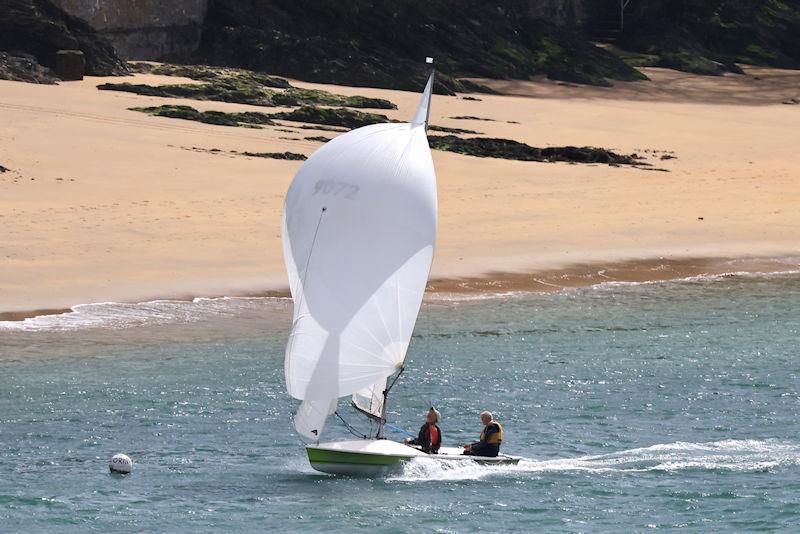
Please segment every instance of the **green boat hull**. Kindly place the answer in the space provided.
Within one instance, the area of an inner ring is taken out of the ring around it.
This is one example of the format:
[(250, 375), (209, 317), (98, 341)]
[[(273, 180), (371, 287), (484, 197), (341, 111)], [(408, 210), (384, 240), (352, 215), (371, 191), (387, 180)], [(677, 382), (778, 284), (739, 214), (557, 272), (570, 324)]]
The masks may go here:
[(307, 447), (309, 461), (313, 468), (319, 471), (332, 474), (363, 476), (381, 476), (401, 469), (402, 463), (411, 459), (413, 457), (382, 454), (372, 454), (360, 452), (342, 451)]
[(460, 449), (443, 448), (438, 455), (430, 455), (423, 453), (418, 449), (387, 440), (358, 440), (360, 441), (338, 442), (307, 447), (308, 460), (313, 468), (324, 473), (355, 476), (380, 477), (401, 470), (404, 463), (415, 458), (424, 458), (444, 462), (473, 462), (483, 465), (513, 465), (519, 462), (521, 458), (502, 455), (497, 457), (488, 457), (466, 456), (460, 454)]

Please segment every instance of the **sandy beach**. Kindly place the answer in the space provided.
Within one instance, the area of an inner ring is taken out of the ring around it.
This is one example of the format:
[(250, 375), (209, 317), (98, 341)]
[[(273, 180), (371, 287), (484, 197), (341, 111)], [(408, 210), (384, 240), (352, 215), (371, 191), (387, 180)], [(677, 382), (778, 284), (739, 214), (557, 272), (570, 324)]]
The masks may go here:
[[(439, 182), (440, 224), (431, 288), (438, 291), (538, 290), (613, 280), (653, 280), (707, 273), (786, 270), (800, 268), (800, 158), (798, 154), (800, 105), (783, 105), (784, 100), (800, 96), (800, 72), (750, 68), (747, 76), (702, 77), (658, 69), (644, 69), (653, 81), (619, 83), (613, 88), (582, 87), (540, 80), (486, 83), (506, 95), (472, 95), (481, 101), (436, 95), (431, 116), (432, 124), (478, 130), (488, 136), (512, 139), (536, 146), (597, 146), (645, 156), (653, 169), (487, 159), (433, 151)], [(292, 151), (308, 155), (321, 144), (302, 138), (335, 133), (300, 129), (291, 124), (261, 129), (233, 128), (145, 115), (126, 108), (169, 103), (186, 104), (201, 110), (266, 111), (255, 106), (139, 96), (95, 89), (99, 83), (122, 81), (117, 78), (90, 78), (53, 86), (0, 81), (0, 164), (10, 170), (0, 174), (0, 311), (6, 319), (66, 308), (78, 303), (286, 292), (280, 237), (280, 219), (284, 192), (301, 162), (242, 157), (232, 151)], [(400, 107), (388, 116), (408, 120), (417, 104), (417, 93), (311, 84), (292, 81), (296, 86), (387, 98)], [(177, 83), (191, 80), (140, 74), (123, 80), (133, 83)], [(457, 120), (454, 116), (470, 116), (493, 120)]]

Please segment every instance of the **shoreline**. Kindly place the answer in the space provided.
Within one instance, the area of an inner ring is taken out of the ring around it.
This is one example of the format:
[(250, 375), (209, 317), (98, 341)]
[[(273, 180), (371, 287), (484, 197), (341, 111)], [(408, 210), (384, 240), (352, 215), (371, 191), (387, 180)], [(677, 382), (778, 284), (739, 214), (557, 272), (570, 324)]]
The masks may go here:
[[(655, 258), (595, 263), (578, 263), (559, 268), (540, 269), (528, 272), (495, 272), (476, 276), (454, 277), (441, 277), (428, 280), (424, 301), (448, 299), (456, 300), (460, 297), (480, 296), (495, 297), (511, 294), (548, 293), (595, 286), (606, 283), (656, 283), (685, 280), (697, 277), (708, 277), (744, 275), (765, 275), (800, 272), (800, 258), (793, 256), (772, 258)], [(162, 300), (177, 302), (191, 302), (197, 299), (244, 298), (290, 298), (288, 288), (225, 295), (200, 295), (182, 298), (168, 297), (155, 297), (148, 300), (119, 302), (123, 304), (140, 304)], [(73, 307), (0, 312), (0, 321), (18, 322), (37, 317), (70, 313), (74, 307), (96, 303), (76, 303)]]
[[(486, 138), (510, 139), (533, 146), (593, 146), (645, 157), (667, 173), (605, 165), (527, 162), (434, 151), (439, 209), (436, 257), (431, 272), (430, 291), (442, 296), (529, 291), (550, 291), (611, 281), (659, 280), (737, 271), (769, 272), (787, 269), (751, 259), (800, 256), (799, 166), (794, 142), (799, 106), (773, 105), (800, 76), (769, 68), (749, 77), (700, 78), (660, 70), (647, 85), (637, 82), (604, 89), (565, 86), (544, 82), (520, 82), (513, 90), (526, 96), (484, 95), (468, 100), (460, 96), (437, 96), (430, 120), (439, 126), (474, 130)], [(0, 81), (0, 121), (14, 127), (0, 131), (0, 163), (11, 170), (0, 175), (0, 218), (5, 232), (0, 251), (0, 321), (68, 311), (77, 303), (144, 302), (154, 299), (190, 300), (194, 296), (287, 294), (280, 233), (283, 199), (300, 161), (234, 156), (233, 152), (288, 152), (310, 154), (323, 143), (298, 124), (237, 128), (144, 115), (128, 109), (167, 103), (228, 112), (265, 111), (252, 105), (155, 97), (95, 89), (112, 78), (88, 78), (51, 87)], [(406, 120), (417, 107), (418, 93), (293, 82), (298, 87), (389, 100), (399, 107), (385, 112), (391, 120)], [(137, 74), (129, 81), (154, 85), (190, 81), (175, 77)], [(765, 89), (755, 93), (763, 100), (742, 102), (741, 85)], [(751, 258), (747, 260), (688, 260), (684, 258)], [(660, 101), (644, 100), (652, 95), (671, 96)]]

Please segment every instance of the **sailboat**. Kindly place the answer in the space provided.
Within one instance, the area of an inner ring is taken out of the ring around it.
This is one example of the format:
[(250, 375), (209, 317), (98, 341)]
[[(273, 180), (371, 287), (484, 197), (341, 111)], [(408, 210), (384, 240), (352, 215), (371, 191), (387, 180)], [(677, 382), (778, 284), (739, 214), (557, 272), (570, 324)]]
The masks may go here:
[[(294, 304), (293, 322), (285, 353), (285, 372), (287, 392), (302, 402), (293, 419), (294, 429), (306, 440), (309, 463), (315, 470), (333, 474), (376, 476), (421, 456), (443, 461), (470, 460), (493, 464), (519, 462), (519, 458), (500, 456), (496, 458), (464, 456), (459, 448), (442, 448), (437, 455), (428, 455), (417, 448), (385, 438), (388, 395), (404, 368), (404, 362), (429, 275), (434, 252), (437, 229), (437, 196), (435, 171), (426, 134), (435, 74), (432, 70), (411, 123), (384, 123), (361, 127), (332, 139), (311, 155), (295, 175), (285, 198), (282, 232), (284, 256)], [(337, 413), (339, 398), (350, 396), (352, 406), (370, 422), (370, 433), (353, 440), (320, 442), (327, 419)]]

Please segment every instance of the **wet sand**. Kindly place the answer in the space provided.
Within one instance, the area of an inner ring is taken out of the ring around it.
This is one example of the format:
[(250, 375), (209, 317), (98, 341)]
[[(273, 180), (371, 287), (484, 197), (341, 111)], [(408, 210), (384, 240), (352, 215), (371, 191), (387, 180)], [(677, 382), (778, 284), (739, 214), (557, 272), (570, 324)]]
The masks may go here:
[(769, 259), (747, 258), (699, 258), (671, 259), (659, 258), (604, 264), (579, 264), (528, 273), (489, 273), (478, 277), (432, 280), (427, 287), (430, 298), (456, 298), (467, 295), (490, 295), (537, 292), (552, 292), (609, 283), (636, 283), (659, 282), (697, 277), (707, 277), (731, 275), (800, 272), (800, 258)]
[[(510, 291), (604, 281), (604, 277), (654, 280), (717, 272), (731, 259), (800, 256), (800, 158), (796, 147), (800, 107), (780, 104), (800, 77), (798, 72), (758, 69), (758, 78), (707, 78), (668, 72), (650, 82), (634, 82), (607, 89), (567, 86), (547, 81), (518, 82), (497, 88), (519, 96), (472, 95), (481, 101), (436, 95), (431, 115), (433, 124), (470, 129), (539, 146), (588, 145), (641, 154), (661, 172), (601, 165), (552, 164), (478, 158), (433, 151), (439, 182), (440, 226), (431, 286), (434, 291)], [(279, 234), (283, 194), (300, 163), (207, 151), (288, 151), (309, 154), (321, 144), (302, 137), (335, 133), (300, 129), (290, 123), (260, 130), (224, 127), (150, 116), (127, 110), (131, 106), (186, 104), (202, 110), (265, 111), (255, 106), (150, 97), (95, 90), (97, 84), (120, 79), (91, 78), (50, 87), (0, 81), (0, 164), (11, 170), (0, 175), (0, 308), (8, 319), (32, 315), (28, 310), (62, 310), (78, 303), (224, 295), (251, 295), (286, 291)], [(295, 83), (299, 86), (388, 98), (400, 106), (389, 117), (407, 120), (419, 99), (416, 93)], [(742, 262), (733, 271), (785, 270), (779, 264)], [(177, 83), (179, 78), (139, 75), (123, 80), (133, 83)], [(455, 116), (475, 116), (492, 121), (460, 120)]]

